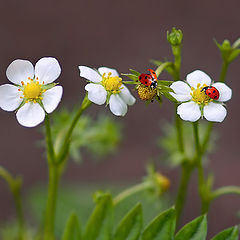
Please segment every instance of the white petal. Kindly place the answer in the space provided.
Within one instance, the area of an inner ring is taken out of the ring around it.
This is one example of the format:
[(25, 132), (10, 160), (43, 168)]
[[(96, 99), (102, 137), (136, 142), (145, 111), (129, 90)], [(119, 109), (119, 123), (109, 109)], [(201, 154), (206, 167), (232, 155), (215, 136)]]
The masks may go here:
[(102, 85), (98, 84), (90, 83), (85, 86), (85, 90), (88, 91), (88, 99), (94, 103), (100, 105), (104, 104), (106, 102), (107, 92)]
[(63, 90), (62, 86), (56, 86), (48, 90), (44, 93), (43, 94), (43, 98), (42, 102), (44, 106), (45, 111), (48, 113), (50, 113), (54, 111), (58, 105), (60, 101), (62, 96)]
[(202, 84), (200, 85), (206, 84), (208, 86), (210, 85), (212, 80), (211, 79), (207, 74), (202, 71), (198, 70), (195, 70), (195, 71), (187, 75), (186, 79), (190, 86), (191, 86), (195, 88), (197, 88), (198, 83)]
[(55, 58), (49, 57), (45, 57), (43, 58), (42, 58), (36, 63), (35, 68), (35, 75), (36, 79), (38, 77), (40, 83), (48, 84), (51, 83), (56, 80), (59, 76), (61, 72), (61, 68), (58, 62)]
[(18, 60), (14, 60), (8, 67), (6, 71), (6, 75), (9, 80), (10, 81), (15, 84), (20, 85), (21, 85), (21, 81), (26, 82), (27, 82), (29, 77), (32, 79), (34, 76), (34, 68), (31, 62), (30, 61), (17, 59)]
[(113, 73), (110, 75), (114, 77), (115, 76), (119, 76), (118, 72), (114, 69), (105, 67), (101, 67), (99, 68), (98, 69), (99, 72), (102, 76), (105, 72), (106, 74), (106, 76), (109, 72)]
[(18, 121), (22, 126), (29, 127), (34, 127), (43, 122), (45, 117), (45, 113), (42, 107), (37, 103), (27, 102), (29, 103), (25, 103), (18, 111), (16, 115)]
[(80, 76), (87, 79), (87, 80), (97, 83), (102, 81), (102, 77), (97, 73), (98, 72), (88, 67), (84, 66), (80, 66), (78, 67), (80, 71)]
[(231, 88), (230, 88), (224, 83), (218, 82), (211, 85), (214, 86), (219, 92), (219, 97), (218, 101), (223, 102), (230, 100), (232, 96), (232, 92)]
[(16, 110), (19, 106), (21, 104), (22, 100), (20, 97), (22, 94), (22, 92), (18, 91), (18, 87), (15, 86), (10, 84), (5, 84), (0, 86), (0, 106), (3, 110), (8, 111), (12, 111)]
[(113, 114), (117, 116), (124, 116), (127, 112), (127, 107), (126, 103), (122, 100), (120, 96), (118, 94), (114, 95), (113, 93), (110, 97), (109, 104), (110, 109)]
[(190, 100), (192, 98), (190, 94), (191, 90), (190, 88), (185, 82), (181, 81), (178, 81), (171, 84), (170, 88), (172, 88), (173, 89), (175, 93), (171, 92), (169, 92), (176, 100), (182, 102)]
[(119, 94), (123, 101), (128, 105), (132, 105), (134, 104), (136, 100), (131, 94), (128, 88), (124, 85), (121, 86), (124, 88), (122, 88), (120, 93)]
[(208, 121), (221, 122), (223, 121), (227, 114), (227, 111), (225, 107), (224, 107), (220, 104), (211, 102), (203, 108), (203, 114), (204, 116)]
[(177, 110), (177, 114), (179, 114), (182, 119), (188, 121), (194, 122), (198, 120), (201, 116), (201, 112), (199, 106), (194, 102), (185, 102), (187, 103), (182, 103), (182, 104), (178, 106)]

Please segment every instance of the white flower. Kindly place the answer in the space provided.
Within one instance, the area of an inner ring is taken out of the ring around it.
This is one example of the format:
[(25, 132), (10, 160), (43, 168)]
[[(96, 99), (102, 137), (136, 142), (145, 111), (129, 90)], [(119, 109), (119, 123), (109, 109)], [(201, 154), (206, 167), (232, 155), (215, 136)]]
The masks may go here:
[[(186, 82), (180, 81), (175, 82), (170, 86), (174, 91), (176, 93), (170, 93), (176, 100), (183, 103), (178, 106), (177, 112), (183, 120), (194, 122), (198, 120), (199, 118), (204, 116), (208, 121), (218, 122), (222, 122), (227, 114), (227, 109), (223, 106), (223, 102), (230, 100), (232, 96), (232, 90), (225, 84), (221, 82), (213, 83), (210, 77), (205, 73), (199, 70), (197, 70), (187, 75)], [(202, 89), (207, 86), (213, 86), (218, 90), (219, 94), (219, 98), (216, 100), (210, 98)]]
[(8, 67), (6, 73), (8, 80), (15, 84), (5, 84), (0, 86), (0, 107), (6, 111), (13, 111), (17, 109), (16, 117), (20, 124), (26, 127), (34, 127), (44, 121), (45, 116), (45, 112), (50, 113), (55, 110), (61, 99), (63, 91), (63, 88), (53, 83), (59, 76), (61, 72), (60, 66), (57, 60), (51, 57), (44, 57), (39, 60), (34, 67), (32, 63), (26, 60), (21, 60), (19, 59), (12, 62)]
[(81, 77), (85, 78), (91, 82), (85, 86), (85, 90), (88, 91), (88, 99), (96, 104), (101, 105), (105, 103), (109, 104), (111, 112), (117, 116), (124, 116), (127, 112), (127, 105), (133, 105), (135, 102), (135, 98), (131, 94), (127, 87), (122, 84), (122, 80), (119, 76), (118, 72), (114, 69), (109, 68), (105, 67), (100, 67), (97, 71), (88, 67), (84, 66), (79, 66), (80, 74)]

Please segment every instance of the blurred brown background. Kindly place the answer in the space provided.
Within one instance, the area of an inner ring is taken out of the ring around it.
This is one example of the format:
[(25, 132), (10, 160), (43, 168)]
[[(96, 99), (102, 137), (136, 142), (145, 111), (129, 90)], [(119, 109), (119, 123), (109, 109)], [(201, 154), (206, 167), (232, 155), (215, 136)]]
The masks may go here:
[[(220, 42), (227, 38), (232, 42), (240, 37), (239, 26), (240, 1), (206, 1), (179, 1), (175, 0), (161, 1), (127, 1), (103, 0), (99, 1), (83, 0), (58, 1), (2, 0), (0, 8), (0, 84), (7, 83), (5, 72), (8, 65), (15, 59), (28, 59), (34, 63), (43, 56), (54, 56), (60, 61), (62, 72), (59, 82), (64, 86), (64, 94), (61, 105), (79, 102), (84, 94), (84, 80), (79, 77), (78, 65), (84, 65), (93, 67), (106, 66), (116, 68), (121, 72), (127, 72), (130, 67), (144, 72), (149, 67), (154, 67), (149, 63), (149, 59), (162, 59), (167, 56), (171, 60), (171, 53), (169, 45), (166, 40), (166, 32), (174, 26), (183, 30), (184, 36), (182, 78), (188, 73), (196, 69), (202, 69), (217, 81), (219, 74), (221, 62), (220, 55), (213, 42), (214, 38)], [(66, 180), (85, 181), (101, 181), (140, 180), (145, 173), (145, 166), (149, 158), (158, 156), (160, 152), (156, 145), (155, 140), (160, 133), (160, 124), (166, 120), (172, 120), (173, 106), (166, 100), (161, 108), (155, 103), (147, 107), (139, 101), (127, 113), (126, 117), (116, 119), (125, 123), (124, 140), (120, 147), (119, 155), (112, 157), (101, 163), (95, 164), (86, 157), (83, 165), (77, 166), (72, 163), (64, 176)], [(0, 164), (15, 174), (19, 173), (23, 174), (26, 189), (37, 183), (46, 181), (46, 164), (41, 148), (36, 147), (36, 140), (40, 140), (39, 128), (29, 129), (22, 127), (16, 122), (14, 113), (8, 113), (0, 110), (1, 155)], [(212, 155), (209, 166), (215, 174), (216, 186), (231, 184), (240, 185), (239, 171), (240, 167), (239, 156), (239, 124), (240, 119), (239, 108), (239, 61), (239, 57), (230, 67), (226, 82), (233, 88), (234, 94), (232, 99), (228, 104), (228, 115), (223, 124), (216, 124), (221, 136), (216, 153)], [(209, 232), (211, 236), (226, 227), (239, 223), (235, 213), (240, 207), (240, 197), (234, 196), (227, 196), (216, 200), (212, 205), (209, 216)], [(5, 221), (14, 213), (11, 197), (4, 182), (0, 179), (0, 220)], [(199, 205), (195, 179), (191, 185), (183, 223), (190, 220), (199, 214)], [(172, 191), (176, 190), (179, 178), (178, 170), (166, 169), (161, 170), (170, 177), (172, 182)], [(92, 111), (110, 111), (102, 107), (94, 107)], [(148, 121), (149, 128), (142, 127), (143, 121)]]

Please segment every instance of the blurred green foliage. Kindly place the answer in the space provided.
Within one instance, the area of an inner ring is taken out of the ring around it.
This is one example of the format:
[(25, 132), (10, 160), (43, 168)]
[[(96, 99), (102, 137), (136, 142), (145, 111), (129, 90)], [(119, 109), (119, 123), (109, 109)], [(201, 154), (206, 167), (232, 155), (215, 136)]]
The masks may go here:
[[(95, 118), (91, 117), (92, 116), (83, 115), (79, 120), (74, 130), (71, 141), (70, 148), (70, 157), (76, 162), (82, 162), (81, 151), (84, 149), (91, 153), (97, 160), (109, 154), (115, 153), (120, 142), (122, 138), (122, 126), (110, 117), (106, 115), (101, 115)], [(55, 151), (58, 152), (64, 137), (72, 120), (76, 113), (76, 109), (71, 112), (65, 108), (57, 112), (52, 115), (52, 123), (51, 127)]]
[[(187, 122), (183, 122), (182, 127), (183, 125), (183, 138), (185, 149), (185, 155), (179, 149), (176, 127), (173, 123), (167, 122), (162, 125), (161, 130), (162, 128), (163, 135), (157, 140), (158, 146), (164, 150), (163, 159), (173, 167), (179, 166), (183, 160), (188, 161), (193, 161), (195, 156), (195, 144), (193, 132), (193, 128), (192, 123)], [(206, 146), (205, 159), (206, 162), (206, 156), (213, 151), (215, 147), (216, 138), (216, 134), (217, 133), (213, 132)], [(202, 144), (204, 140), (205, 135), (208, 130), (208, 122), (200, 122), (199, 127), (199, 133), (200, 143)]]

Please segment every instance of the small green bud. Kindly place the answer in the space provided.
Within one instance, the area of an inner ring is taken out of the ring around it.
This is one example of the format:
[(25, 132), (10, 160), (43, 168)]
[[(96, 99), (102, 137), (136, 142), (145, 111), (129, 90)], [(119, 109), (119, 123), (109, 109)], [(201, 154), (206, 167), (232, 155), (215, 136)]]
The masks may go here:
[(169, 32), (171, 33), (167, 32), (167, 39), (170, 44), (174, 46), (180, 45), (182, 43), (183, 35), (181, 30), (179, 29), (178, 31), (177, 29), (173, 27), (171, 32)]
[(232, 47), (229, 40), (224, 40), (222, 44), (220, 44), (216, 42), (216, 44), (221, 52), (222, 58), (226, 63), (231, 63), (240, 53), (240, 49), (238, 48), (240, 44), (240, 40), (238, 39), (233, 43)]

